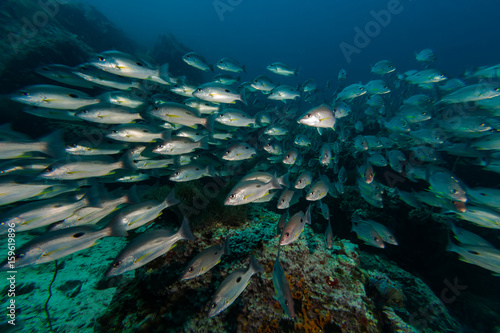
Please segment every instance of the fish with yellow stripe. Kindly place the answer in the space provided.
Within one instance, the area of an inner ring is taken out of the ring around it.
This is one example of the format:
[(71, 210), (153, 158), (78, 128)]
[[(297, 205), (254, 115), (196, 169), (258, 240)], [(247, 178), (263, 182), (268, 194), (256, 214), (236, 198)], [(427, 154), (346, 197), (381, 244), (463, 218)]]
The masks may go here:
[(116, 276), (143, 266), (171, 250), (179, 240), (193, 240), (194, 238), (189, 226), (188, 220), (184, 218), (183, 222), (178, 231), (174, 233), (170, 230), (166, 229), (162, 229), (152, 230), (139, 236), (129, 243), (121, 252), (114, 261), (111, 266), (106, 272), (106, 276)]

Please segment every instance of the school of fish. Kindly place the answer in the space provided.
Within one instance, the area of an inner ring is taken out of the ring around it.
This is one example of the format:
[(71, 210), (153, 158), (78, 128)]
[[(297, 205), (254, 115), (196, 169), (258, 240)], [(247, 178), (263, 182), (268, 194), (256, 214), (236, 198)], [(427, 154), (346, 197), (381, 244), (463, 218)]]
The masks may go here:
[[(450, 229), (455, 239), (449, 241), (448, 251), (456, 252), (462, 260), (500, 275), (500, 251), (484, 239), (467, 230), (468, 223), (491, 229), (500, 229), (500, 190), (486, 187), (469, 187), (455, 175), (450, 160), (460, 159), (476, 170), (500, 174), (500, 64), (467, 71), (462, 77), (450, 78), (432, 66), (436, 58), (432, 50), (426, 49), (416, 54), (415, 68), (402, 73), (392, 61), (382, 59), (369, 69), (372, 81), (348, 84), (348, 75), (344, 68), (322, 88), (311, 78), (300, 78), (300, 68), (280, 62), (271, 63), (249, 81), (242, 81), (241, 77), (249, 77), (246, 67), (227, 56), (212, 65), (200, 54), (189, 52), (181, 59), (188, 65), (209, 75), (219, 71), (210, 82), (193, 82), (187, 77), (173, 77), (168, 65), (156, 66), (133, 55), (114, 50), (103, 52), (74, 67), (56, 64), (44, 65), (35, 71), (48, 79), (47, 84), (28, 86), (11, 94), (9, 99), (25, 105), (24, 111), (35, 116), (73, 123), (105, 132), (105, 138), (95, 141), (84, 138), (65, 143), (61, 129), (37, 139), (11, 129), (7, 123), (0, 128), (0, 193), (1, 217), (0, 234), (9, 235), (44, 228), (49, 231), (25, 244), (0, 265), (5, 270), (47, 263), (90, 247), (104, 237), (123, 237), (154, 221), (163, 211), (176, 206), (175, 183), (210, 177), (230, 176), (239, 181), (227, 192), (224, 204), (230, 206), (277, 201), (276, 210), (282, 213), (277, 229), (279, 245), (273, 270), (274, 296), (290, 319), (295, 317), (290, 286), (280, 263), (280, 248), (296, 241), (308, 224), (325, 222), (316, 218), (321, 215), (326, 221), (325, 242), (330, 249), (334, 238), (329, 205), (321, 200), (328, 196), (342, 200), (346, 185), (355, 188), (360, 197), (375, 209), (384, 207), (384, 194), (388, 192), (400, 198), (401, 202), (415, 208), (440, 207), (444, 216), (451, 216)], [(186, 217), (177, 231), (152, 228), (135, 237), (119, 254), (104, 275), (115, 276), (137, 269), (170, 251), (180, 241), (195, 240)], [(252, 255), (248, 268), (236, 269), (221, 283), (210, 302), (208, 316), (215, 316), (231, 305), (244, 290), (253, 275), (264, 269)], [(375, 247), (398, 246), (398, 241), (388, 226), (355, 213), (351, 218), (352, 230), (362, 242)], [(188, 265), (181, 280), (193, 279), (214, 268), (231, 249), (228, 238), (199, 252)], [(170, 184), (174, 190), (162, 201), (140, 199), (140, 182), (155, 178)], [(126, 190), (116, 187), (117, 183), (135, 183)], [(308, 201), (306, 212), (296, 208)]]

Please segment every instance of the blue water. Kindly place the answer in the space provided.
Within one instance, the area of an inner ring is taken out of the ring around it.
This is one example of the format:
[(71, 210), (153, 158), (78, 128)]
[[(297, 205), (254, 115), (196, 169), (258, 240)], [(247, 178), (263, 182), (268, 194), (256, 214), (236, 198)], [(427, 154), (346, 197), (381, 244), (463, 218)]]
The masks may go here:
[[(205, 56), (211, 64), (223, 57), (234, 57), (247, 66), (250, 73), (260, 74), (269, 63), (279, 60), (301, 69), (301, 78), (313, 77), (321, 84), (330, 79), (335, 79), (340, 68), (345, 68), (352, 82), (366, 80), (370, 69), (370, 65), (382, 59), (389, 59), (404, 71), (418, 67), (413, 54), (425, 48), (432, 48), (439, 59), (434, 65), (451, 77), (459, 76), (467, 69), (497, 63), (500, 47), (496, 25), (497, 16), (500, 11), (500, 2), (483, 0), (475, 1), (435, 1), (431, 0), (373, 1), (362, 0), (354, 1), (265, 1), (261, 0), (175, 1), (154, 0), (150, 1), (85, 0), (97, 8), (126, 32), (126, 34), (146, 47), (152, 46), (159, 34), (171, 33), (188, 47)], [(372, 12), (388, 11), (388, 7), (393, 8), (389, 23), (380, 27), (378, 34), (370, 38), (368, 45), (360, 49), (360, 53), (352, 56), (349, 64), (339, 45), (343, 42), (353, 45), (357, 26), (363, 31), (375, 21)]]

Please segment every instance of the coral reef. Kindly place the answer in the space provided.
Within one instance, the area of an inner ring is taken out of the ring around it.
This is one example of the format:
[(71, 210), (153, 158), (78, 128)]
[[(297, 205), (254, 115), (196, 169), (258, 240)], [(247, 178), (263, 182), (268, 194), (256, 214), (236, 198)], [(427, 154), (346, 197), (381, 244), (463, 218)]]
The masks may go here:
[[(299, 239), (290, 245), (283, 247), (281, 260), (283, 268), (289, 280), (295, 302), (297, 316), (295, 321), (290, 321), (273, 298), (272, 267), (277, 253), (278, 239), (275, 235), (276, 225), (280, 216), (257, 205), (249, 205), (249, 220), (237, 227), (210, 226), (216, 230), (209, 230), (205, 225), (193, 230), (196, 241), (184, 243), (164, 256), (135, 272), (136, 279), (121, 287), (110, 307), (100, 320), (100, 330), (117, 331), (124, 327), (124, 331), (215, 332), (380, 332), (381, 325), (373, 302), (366, 296), (365, 287), (369, 278), (360, 268), (357, 246), (345, 240), (336, 241), (332, 250), (328, 250), (322, 239), (307, 228)], [(225, 311), (214, 318), (206, 318), (207, 306), (213, 293), (224, 277), (239, 267), (246, 267), (249, 252), (254, 254), (266, 271), (255, 276), (241, 296)], [(209, 272), (192, 280), (178, 281), (179, 277), (189, 259), (202, 249), (227, 236), (231, 238), (231, 254)]]

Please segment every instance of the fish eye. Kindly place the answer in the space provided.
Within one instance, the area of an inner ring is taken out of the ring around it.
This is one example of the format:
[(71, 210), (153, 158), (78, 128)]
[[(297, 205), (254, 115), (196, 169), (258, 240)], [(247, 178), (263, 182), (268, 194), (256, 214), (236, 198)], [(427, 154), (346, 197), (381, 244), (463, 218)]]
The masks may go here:
[(24, 257), (25, 255), (25, 253), (20, 253), (15, 255), (15, 259), (18, 260)]
[(113, 130), (112, 132), (113, 134), (117, 134), (119, 132), (117, 130)]
[(189, 267), (188, 271), (191, 272), (193, 271), (193, 267)]
[(228, 93), (231, 92), (227, 89), (223, 90)]
[(86, 114), (90, 111), (87, 110), (82, 110), (82, 113)]
[(23, 92), (25, 91), (21, 92), (23, 96), (29, 96), (29, 93), (27, 92)]
[(122, 262), (120, 261), (116, 262), (113, 264), (114, 269), (115, 268), (116, 268), (120, 266)]
[(105, 61), (106, 59), (105, 58), (101, 56), (101, 57), (98, 58), (99, 61)]
[(185, 58), (188, 59), (190, 58), (190, 55), (186, 55)]
[(217, 305), (217, 303), (212, 303), (211, 308), (215, 308)]
[(156, 147), (159, 149), (161, 149), (165, 147), (165, 145), (161, 144)]
[(281, 202), (284, 203), (286, 201), (283, 199), (281, 199)]
[(200, 92), (203, 90), (200, 88), (198, 88), (197, 91)]
[(285, 305), (288, 306), (289, 304), (288, 300), (285, 300)]
[(363, 90), (364, 88), (363, 87), (359, 87), (359, 90)]
[(451, 189), (450, 192), (451, 194), (455, 194), (459, 192), (455, 189)]
[(70, 97), (73, 98), (78, 98), (78, 95), (71, 93), (67, 95)]
[(85, 232), (80, 232), (73, 234), (73, 236), (71, 237), (75, 238), (79, 238), (83, 236), (84, 234), (85, 236)]
[(306, 118), (307, 117), (308, 118), (312, 117), (312, 114), (307, 114)]
[(179, 172), (175, 172), (174, 175), (177, 176), (179, 175)]
[(288, 231), (286, 234), (285, 232), (285, 236), (287, 239), (290, 235), (290, 234)]
[(302, 217), (300, 220), (300, 223), (304, 222), (303, 221)]
[(373, 240), (377, 242), (379, 241), (379, 238), (377, 237), (373, 237)]
[(314, 195), (315, 191), (313, 191), (309, 193), (312, 195)]
[(77, 144), (71, 144), (67, 146), (70, 148), (76, 148), (77, 146)]
[(302, 180), (300, 180), (299, 179), (298, 184), (301, 184), (302, 182)]
[(51, 172), (54, 171), (54, 167), (49, 167), (45, 169), (47, 172)]
[(233, 195), (232, 193), (229, 197), (229, 198), (234, 199), (235, 197), (234, 193)]

